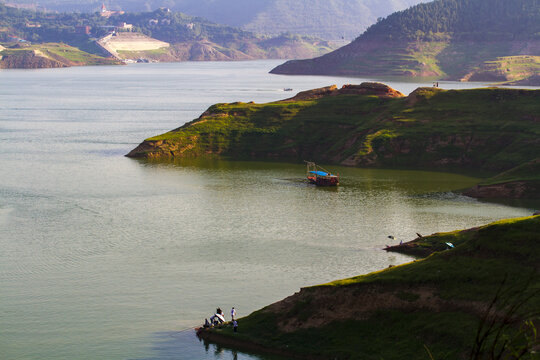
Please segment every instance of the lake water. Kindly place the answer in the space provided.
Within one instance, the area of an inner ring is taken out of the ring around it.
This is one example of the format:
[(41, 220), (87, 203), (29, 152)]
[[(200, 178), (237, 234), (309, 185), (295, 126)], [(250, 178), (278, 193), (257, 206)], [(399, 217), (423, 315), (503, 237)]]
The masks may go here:
[[(416, 231), (423, 234), (471, 227), (499, 219), (532, 214), (529, 208), (479, 202), (452, 194), (450, 190), (469, 187), (477, 181), (474, 177), (431, 172), (363, 169), (331, 167), (342, 175), (342, 185), (337, 189), (318, 189), (303, 182), (304, 168), (302, 164), (203, 161), (184, 163), (151, 163), (129, 159), (123, 156), (145, 138), (171, 130), (199, 116), (209, 105), (218, 102), (247, 101), (264, 102), (292, 96), (281, 89), (293, 88), (295, 92), (332, 84), (360, 83), (363, 79), (322, 77), (285, 77), (266, 73), (280, 61), (257, 61), (253, 62), (144, 64), (125, 66), (0, 71), (0, 358), (6, 359), (263, 359), (259, 357), (199, 343), (190, 328), (199, 324), (219, 306), (227, 311), (235, 305), (240, 316), (283, 298), (306, 286), (361, 274), (409, 261), (409, 257), (381, 252), (391, 234), (402, 240), (414, 239)], [(407, 94), (421, 83), (387, 82)], [(442, 88), (479, 87), (475, 84), (439, 82)]]

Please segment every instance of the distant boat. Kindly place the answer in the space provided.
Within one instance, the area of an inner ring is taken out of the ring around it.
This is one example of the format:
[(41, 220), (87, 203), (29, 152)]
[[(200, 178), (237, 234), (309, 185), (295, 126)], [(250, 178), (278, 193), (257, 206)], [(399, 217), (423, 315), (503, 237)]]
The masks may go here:
[(291, 88), (284, 88), (283, 91), (293, 91), (293, 89)]
[(332, 174), (328, 171), (312, 162), (307, 162), (306, 160), (307, 166), (307, 178), (309, 182), (318, 186), (335, 186), (339, 185), (339, 174), (337, 175)]

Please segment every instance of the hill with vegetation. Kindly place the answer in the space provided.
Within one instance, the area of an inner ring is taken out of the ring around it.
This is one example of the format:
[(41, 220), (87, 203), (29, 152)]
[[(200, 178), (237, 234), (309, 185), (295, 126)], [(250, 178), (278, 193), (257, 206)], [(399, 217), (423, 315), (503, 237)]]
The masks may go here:
[[(0, 4), (0, 42), (13, 42), (38, 44), (43, 43), (64, 43), (90, 53), (101, 55), (108, 55), (95, 40), (111, 34), (122, 36), (126, 30), (123, 24), (133, 25), (129, 30), (171, 45), (160, 49), (138, 50), (134, 53), (125, 53), (119, 58), (125, 58), (129, 56), (143, 57), (150, 60), (163, 61), (204, 60), (240, 60), (270, 58), (306, 58), (326, 53), (335, 48), (332, 44), (317, 38), (290, 34), (275, 37), (261, 36), (245, 31), (227, 26), (216, 24), (204, 19), (188, 16), (182, 13), (159, 9), (152, 12), (115, 14), (111, 16), (102, 16), (98, 13), (50, 13), (19, 9)], [(142, 39), (138, 42), (148, 43), (151, 39)]]
[[(209, 19), (215, 22), (266, 35), (278, 35), (284, 33), (295, 33), (303, 35), (314, 36), (329, 40), (345, 39), (351, 40), (375, 22), (377, 18), (386, 16), (395, 11), (402, 10), (423, 0), (256, 0), (142, 0), (110, 0), (105, 2), (108, 8), (133, 12), (144, 12), (163, 7), (189, 14)], [(81, 12), (97, 12), (103, 1), (53, 0), (17, 0), (19, 4), (38, 5), (56, 11)]]
[(531, 199), (529, 198), (540, 198), (540, 157), (530, 161), (483, 181), (476, 186), (464, 192), (465, 195), (477, 198), (494, 198), (498, 197)]
[[(264, 159), (300, 162), (306, 159), (323, 163), (365, 167), (418, 168), (438, 169), (443, 171), (482, 170), (495, 174), (516, 168), (516, 172), (501, 179), (508, 187), (531, 183), (527, 191), (513, 191), (513, 197), (540, 197), (532, 182), (533, 178), (520, 176), (526, 171), (517, 171), (517, 167), (538, 159), (540, 152), (540, 90), (528, 90), (489, 88), (468, 90), (444, 90), (437, 88), (419, 88), (406, 97), (381, 83), (365, 83), (361, 85), (349, 85), (342, 88), (330, 87), (303, 92), (290, 99), (266, 104), (244, 103), (217, 104), (212, 106), (197, 119), (173, 131), (147, 139), (127, 156), (154, 159), (193, 157), (222, 157), (236, 159)], [(537, 167), (530, 167), (531, 176), (540, 176)]]
[[(238, 320), (238, 332), (234, 333), (230, 326), (198, 332), (201, 338), (227, 346), (270, 352), (300, 359), (485, 359), (533, 359), (540, 343), (536, 334), (540, 313), (540, 216), (500, 221), (473, 229), (437, 234), (414, 241), (425, 245), (427, 258), (369, 274), (302, 289), (297, 293)], [(456, 247), (451, 248), (445, 243), (450, 243)]]
[(397, 12), (373, 25), (352, 43), (329, 54), (315, 59), (302, 61), (290, 61), (276, 68), (271, 72), (281, 74), (329, 74), (369, 76), (427, 76), (455, 80), (467, 80), (511, 82), (531, 80), (533, 84), (538, 84), (539, 71), (537, 58), (540, 54), (540, 4), (538, 0), (437, 0), (432, 2), (417, 5), (404, 11)]
[(64, 44), (48, 43), (34, 45), (26, 44), (4, 44), (5, 46), (0, 47), (0, 68), (54, 68), (76, 66), (101, 65), (114, 65), (123, 64), (120, 61), (84, 52), (78, 49)]

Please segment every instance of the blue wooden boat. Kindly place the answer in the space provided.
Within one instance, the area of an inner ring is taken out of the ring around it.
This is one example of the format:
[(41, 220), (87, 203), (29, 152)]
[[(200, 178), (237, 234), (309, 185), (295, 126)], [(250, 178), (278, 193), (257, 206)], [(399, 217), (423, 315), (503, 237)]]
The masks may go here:
[(335, 186), (339, 185), (339, 174), (336, 175), (331, 173), (328, 171), (312, 162), (307, 162), (306, 160), (307, 166), (307, 179), (309, 182), (318, 186)]

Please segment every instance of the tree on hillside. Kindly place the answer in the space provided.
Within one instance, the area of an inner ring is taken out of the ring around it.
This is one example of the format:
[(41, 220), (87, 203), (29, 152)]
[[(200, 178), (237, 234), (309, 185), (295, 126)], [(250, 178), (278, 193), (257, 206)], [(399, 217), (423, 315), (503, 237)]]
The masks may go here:
[(364, 37), (377, 37), (414, 40), (433, 40), (433, 34), (442, 33), (450, 34), (457, 40), (511, 40), (528, 39), (536, 37), (540, 34), (540, 0), (437, 0), (432, 2), (418, 5), (406, 10), (394, 13), (371, 27), (365, 32)]

